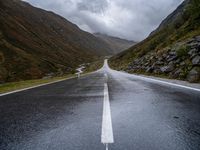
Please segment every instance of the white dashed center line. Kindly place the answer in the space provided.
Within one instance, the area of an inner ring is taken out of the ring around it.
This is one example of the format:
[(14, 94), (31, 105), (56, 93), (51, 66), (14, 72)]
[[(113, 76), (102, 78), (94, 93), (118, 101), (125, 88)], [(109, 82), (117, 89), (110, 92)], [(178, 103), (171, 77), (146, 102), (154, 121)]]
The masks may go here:
[(108, 144), (114, 143), (113, 132), (112, 126), (111, 113), (109, 98), (108, 84), (106, 83), (104, 83), (104, 95), (103, 110), (102, 125), (101, 142), (102, 143), (106, 145), (106, 150), (108, 150)]

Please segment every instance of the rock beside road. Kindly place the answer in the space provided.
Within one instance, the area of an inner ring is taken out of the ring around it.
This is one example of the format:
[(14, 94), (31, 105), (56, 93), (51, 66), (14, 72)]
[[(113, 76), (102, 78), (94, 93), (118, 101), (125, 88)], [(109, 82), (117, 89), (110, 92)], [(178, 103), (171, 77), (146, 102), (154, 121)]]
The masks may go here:
[(199, 81), (200, 75), (200, 67), (194, 67), (189, 73), (187, 77), (187, 80), (190, 82), (194, 82)]
[(200, 56), (198, 55), (199, 56), (195, 56), (192, 60), (193, 65), (200, 65)]
[(164, 75), (170, 78), (186, 80), (190, 82), (200, 82), (200, 36), (196, 36), (196, 37), (191, 38), (183, 42), (180, 42), (160, 50), (155, 51), (147, 53), (147, 54), (139, 58), (133, 60), (131, 64), (127, 67), (126, 71), (130, 72), (139, 73), (146, 73), (154, 75)]

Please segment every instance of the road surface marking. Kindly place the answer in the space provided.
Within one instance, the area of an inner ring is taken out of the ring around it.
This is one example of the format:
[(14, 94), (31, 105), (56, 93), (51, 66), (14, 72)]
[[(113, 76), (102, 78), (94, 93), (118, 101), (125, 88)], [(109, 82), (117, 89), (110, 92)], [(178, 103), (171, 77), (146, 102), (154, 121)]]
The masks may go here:
[(114, 143), (113, 132), (112, 126), (111, 113), (109, 98), (108, 86), (107, 83), (104, 83), (104, 97), (103, 110), (102, 125), (101, 142), (102, 143), (106, 145), (106, 150), (108, 150), (108, 144)]
[(178, 87), (187, 89), (196, 91), (200, 92), (200, 89), (187, 86), (179, 84), (169, 82), (156, 79), (148, 78), (149, 77), (144, 77), (136, 75), (131, 75), (134, 76), (137, 78), (141, 78), (140, 79), (148, 81), (148, 80), (151, 81), (160, 83), (169, 85)]
[(108, 75), (105, 73), (104, 72), (105, 81), (106, 83), (108, 79)]
[[(68, 78), (59, 80), (47, 83), (43, 84), (35, 85), (37, 86), (32, 86), (30, 87), (17, 90), (15, 90), (13, 91), (0, 94), (0, 98), (2, 96), (6, 96), (7, 95), (16, 93), (21, 92), (32, 89), (44, 86), (56, 83), (68, 80), (78, 78), (76, 77), (70, 77)], [(99, 71), (94, 71), (96, 72), (87, 73), (82, 75), (82, 77), (85, 76), (98, 72)]]
[(105, 60), (104, 65), (110, 69), (108, 70), (111, 70), (115, 72), (127, 75), (130, 77), (134, 77), (140, 79), (144, 81), (151, 81), (151, 82), (164, 84), (174, 86), (181, 88), (183, 88), (196, 91), (200, 92), (200, 88), (197, 88), (188, 86), (175, 83), (164, 81), (158, 79), (154, 79), (149, 77), (145, 77), (138, 75), (132, 74), (126, 73), (128, 72), (117, 71), (110, 68), (109, 67), (106, 61)]
[(17, 90), (5, 93), (1, 94), (0, 95), (1, 96), (3, 96), (15, 93), (25, 91), (31, 89), (38, 88), (36, 87), (41, 87), (46, 85), (50, 85), (51, 84), (56, 83), (70, 79), (76, 78), (74, 77), (70, 77), (70, 78), (59, 80), (48, 83), (36, 85), (37, 86), (32, 86), (30, 87)]

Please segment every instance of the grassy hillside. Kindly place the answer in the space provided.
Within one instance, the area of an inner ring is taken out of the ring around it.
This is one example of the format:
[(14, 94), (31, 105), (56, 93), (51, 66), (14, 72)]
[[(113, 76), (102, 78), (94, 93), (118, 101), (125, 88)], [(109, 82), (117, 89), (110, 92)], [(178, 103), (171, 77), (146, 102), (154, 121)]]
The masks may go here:
[(79, 28), (62, 17), (50, 12), (33, 7), (28, 3), (17, 0), (0, 0), (0, 82), (16, 81), (23, 80), (40, 78), (44, 76), (54, 75), (58, 75), (66, 73), (72, 73), (77, 66), (83, 63), (90, 62), (100, 56), (109, 55), (109, 47), (106, 43), (92, 35), (79, 29)]
[[(200, 0), (185, 0), (175, 11), (166, 18), (156, 30), (152, 32), (148, 38), (132, 47), (126, 51), (123, 52), (111, 58), (110, 63), (113, 68), (120, 70), (126, 70), (130, 72), (141, 73), (158, 74), (164, 75), (169, 77), (170, 72), (162, 72), (161, 68), (166, 66), (164, 65), (169, 65), (170, 62), (165, 62), (156, 66), (156, 64), (153, 66), (153, 62), (156, 63), (160, 58), (165, 59), (162, 61), (166, 61), (169, 56), (169, 52), (175, 52), (175, 55), (183, 54), (189, 52), (193, 48), (190, 44), (196, 42), (196, 46), (197, 52), (198, 50), (198, 37), (196, 41), (196, 36), (200, 35)], [(193, 57), (190, 58), (190, 54), (186, 54), (183, 59), (181, 55), (179, 63), (181, 63), (185, 60), (192, 62)], [(155, 67), (160, 67), (160, 71), (157, 73), (153, 72), (154, 68), (150, 72), (148, 71), (149, 67)], [(185, 70), (185, 76), (180, 79), (185, 79), (187, 75), (191, 70), (192, 68)], [(141, 63), (137, 65), (138, 69), (130, 69), (132, 68), (136, 68), (135, 60)], [(192, 63), (187, 63), (183, 66), (185, 67)], [(145, 68), (143, 62), (146, 62), (146, 66)], [(148, 62), (149, 59), (152, 59), (151, 62)], [(198, 56), (198, 52), (194, 54)], [(174, 69), (178, 69), (177, 65)], [(192, 67), (197, 67), (197, 63), (196, 65)], [(161, 54), (166, 56), (160, 56)], [(178, 59), (178, 56), (175, 58)], [(142, 67), (138, 67), (141, 65)]]

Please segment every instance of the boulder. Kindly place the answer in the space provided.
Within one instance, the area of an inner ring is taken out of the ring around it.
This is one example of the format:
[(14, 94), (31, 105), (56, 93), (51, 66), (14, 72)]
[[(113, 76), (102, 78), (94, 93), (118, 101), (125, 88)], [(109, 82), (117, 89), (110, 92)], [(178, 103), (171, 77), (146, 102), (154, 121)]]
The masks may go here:
[(132, 65), (129, 65), (127, 68), (127, 70), (132, 70), (132, 68), (133, 70)]
[(133, 61), (133, 64), (139, 64), (140, 60), (138, 59), (137, 59)]
[(161, 67), (160, 70), (164, 73), (168, 73), (174, 70), (174, 65), (169, 65), (167, 66)]
[(195, 56), (192, 60), (192, 64), (195, 65), (200, 65), (200, 56), (199, 55)]
[(197, 49), (197, 50), (200, 55), (200, 44), (199, 42)]
[(182, 69), (179, 69), (175, 71), (173, 75), (173, 78), (178, 78), (183, 71)]
[(168, 55), (172, 56), (176, 56), (176, 52), (174, 51), (172, 51), (168, 53), (170, 54)]
[(187, 80), (190, 82), (198, 82), (200, 79), (200, 67), (194, 67), (189, 73), (187, 76)]
[(164, 65), (164, 62), (162, 61), (157, 61), (156, 60), (155, 65)]
[(149, 67), (146, 69), (146, 73), (152, 73), (154, 69), (153, 67)]
[(167, 62), (173, 61), (177, 59), (177, 56), (175, 55), (169, 55), (169, 57), (167, 57)]
[(187, 44), (189, 44), (195, 41), (197, 39), (193, 38), (189, 38), (191, 39), (187, 40)]
[(198, 50), (196, 49), (192, 49), (188, 52), (188, 56), (189, 55), (192, 57), (196, 56), (198, 54)]
[(189, 47), (193, 49), (193, 48), (197, 48), (199, 43), (195, 41), (193, 42), (192, 42), (189, 44), (188, 45)]
[(196, 36), (195, 38), (199, 43), (200, 41), (200, 36)]
[(185, 66), (186, 64), (184, 61), (180, 63), (180, 66)]
[(152, 56), (148, 59), (152, 60), (156, 57)]
[(159, 61), (164, 61), (163, 57), (159, 57), (158, 60)]
[(166, 59), (167, 55), (168, 54), (164, 54), (163, 53), (162, 58)]
[(169, 64), (170, 65), (174, 65), (174, 61), (170, 61)]
[(176, 60), (175, 63), (178, 64), (182, 61), (181, 60), (180, 58)]
[(149, 62), (148, 62), (143, 65), (147, 67), (149, 64)]
[(154, 69), (153, 73), (157, 74), (161, 74), (163, 72), (159, 69), (161, 68), (158, 68)]

